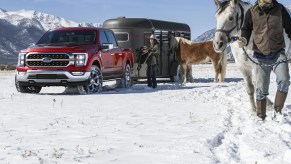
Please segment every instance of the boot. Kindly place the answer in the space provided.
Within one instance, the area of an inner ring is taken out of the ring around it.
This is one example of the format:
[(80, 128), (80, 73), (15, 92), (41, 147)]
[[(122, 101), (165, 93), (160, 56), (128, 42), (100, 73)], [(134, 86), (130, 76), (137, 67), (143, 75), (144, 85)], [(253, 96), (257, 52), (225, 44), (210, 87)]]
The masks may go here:
[(264, 100), (256, 100), (257, 108), (257, 116), (261, 118), (263, 120), (265, 120), (266, 116), (266, 99), (262, 99)]
[(275, 98), (274, 107), (275, 112), (278, 113), (282, 114), (282, 109), (284, 106), (284, 105), (287, 95), (288, 94), (280, 91), (277, 91)]

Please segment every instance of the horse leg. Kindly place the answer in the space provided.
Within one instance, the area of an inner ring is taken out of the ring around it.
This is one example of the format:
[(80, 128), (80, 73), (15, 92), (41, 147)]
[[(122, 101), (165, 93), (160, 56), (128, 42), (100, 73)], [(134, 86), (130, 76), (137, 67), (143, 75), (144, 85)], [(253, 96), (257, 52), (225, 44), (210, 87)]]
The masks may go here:
[(215, 83), (218, 82), (218, 75), (220, 71), (220, 65), (218, 61), (212, 60), (211, 59), (214, 70), (215, 77), (214, 75), (214, 81)]
[(226, 73), (227, 59), (227, 53), (225, 50), (222, 55), (221, 53), (222, 56), (221, 57), (220, 67), (221, 65), (220, 74), (220, 80), (219, 78), (220, 82), (224, 82)]
[(186, 79), (187, 81), (186, 77), (187, 69), (187, 64), (186, 63), (182, 63), (181, 65), (182, 77), (182, 86), (185, 86), (186, 84)]
[(193, 83), (194, 83), (194, 80), (192, 72), (192, 64), (187, 64), (187, 70), (189, 70), (188, 74), (189, 72), (190, 82)]
[(252, 81), (252, 69), (246, 69), (240, 68), (241, 72), (243, 75), (243, 76), (245, 83), (247, 92), (249, 96), (250, 105), (251, 109), (252, 112), (256, 113), (256, 108), (254, 95), (255, 91), (253, 82)]

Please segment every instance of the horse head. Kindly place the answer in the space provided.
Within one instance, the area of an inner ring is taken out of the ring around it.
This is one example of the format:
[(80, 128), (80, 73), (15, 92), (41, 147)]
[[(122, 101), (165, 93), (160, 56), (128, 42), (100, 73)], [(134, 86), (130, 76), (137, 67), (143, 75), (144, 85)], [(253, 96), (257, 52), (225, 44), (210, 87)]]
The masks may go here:
[(215, 51), (220, 53), (224, 51), (226, 49), (227, 45), (231, 40), (231, 38), (239, 33), (243, 23), (245, 11), (244, 7), (246, 3), (239, 0), (234, 0), (224, 1), (222, 2), (218, 0), (214, 0), (218, 10), (217, 11), (215, 17), (216, 17), (217, 25), (215, 34), (213, 42), (213, 46)]

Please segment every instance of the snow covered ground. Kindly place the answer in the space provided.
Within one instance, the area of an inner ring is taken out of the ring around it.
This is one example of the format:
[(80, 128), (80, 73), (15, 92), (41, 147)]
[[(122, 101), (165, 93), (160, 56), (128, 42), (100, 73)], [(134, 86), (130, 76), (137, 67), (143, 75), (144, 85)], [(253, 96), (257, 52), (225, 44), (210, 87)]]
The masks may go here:
[[(43, 88), (40, 94), (21, 94), (16, 91), (14, 85), (14, 72), (0, 72), (0, 163), (11, 164), (59, 163), (64, 164), (82, 163), (103, 164), (111, 163), (124, 164), (186, 164), (209, 163), (276, 163), (280, 164), (291, 163), (291, 98), (289, 94), (284, 110), (287, 120), (283, 123), (278, 123), (271, 120), (271, 109), (268, 110), (268, 119), (264, 122), (260, 121), (250, 113), (248, 99), (240, 73), (233, 64), (228, 64), (226, 83), (213, 83), (213, 73), (211, 65), (198, 65), (193, 67), (196, 83), (182, 87), (173, 83), (160, 83), (157, 89), (148, 89), (145, 84), (137, 84), (129, 89), (117, 89), (105, 91), (101, 94), (85, 95), (63, 94), (64, 88), (60, 87)], [(276, 89), (275, 78), (272, 75), (269, 98), (273, 100)]]

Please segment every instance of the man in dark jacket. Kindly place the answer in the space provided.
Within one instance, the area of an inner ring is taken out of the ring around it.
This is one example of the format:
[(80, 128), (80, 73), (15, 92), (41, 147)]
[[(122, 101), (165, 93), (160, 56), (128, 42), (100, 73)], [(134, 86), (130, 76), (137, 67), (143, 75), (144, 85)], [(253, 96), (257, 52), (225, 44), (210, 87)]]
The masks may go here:
[[(290, 82), (290, 78), (288, 64), (287, 62), (279, 62), (287, 59), (285, 52), (285, 47), (284, 34), (284, 29), (290, 39), (291, 39), (291, 19), (286, 9), (283, 5), (279, 3), (275, 0), (257, 0), (254, 6), (249, 9), (246, 14), (244, 24), (243, 24), (241, 36), (238, 41), (238, 45), (241, 47), (248, 45), (250, 41), (251, 34), (253, 33), (253, 47), (254, 53), (253, 57), (261, 64), (257, 65), (255, 69), (256, 75), (256, 96), (257, 112), (257, 116), (264, 120), (266, 116), (266, 98), (269, 93), (268, 93), (270, 81), (270, 74), (272, 70), (276, 76), (276, 81), (278, 86), (274, 104), (274, 118), (282, 113), (282, 109), (288, 93)], [(274, 65), (275, 66), (266, 66), (269, 65)], [(278, 62), (279, 64), (274, 64)]]
[(149, 56), (146, 58), (147, 68), (147, 77), (148, 87), (156, 88), (157, 87), (156, 74), (158, 67), (157, 69), (159, 55), (160, 53), (159, 48), (159, 44), (157, 39), (155, 35), (153, 34), (149, 37), (150, 41), (150, 48), (144, 50), (144, 54), (146, 54)]

